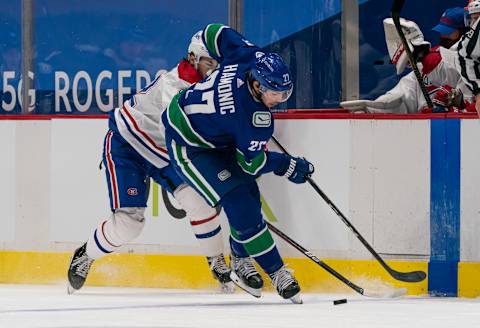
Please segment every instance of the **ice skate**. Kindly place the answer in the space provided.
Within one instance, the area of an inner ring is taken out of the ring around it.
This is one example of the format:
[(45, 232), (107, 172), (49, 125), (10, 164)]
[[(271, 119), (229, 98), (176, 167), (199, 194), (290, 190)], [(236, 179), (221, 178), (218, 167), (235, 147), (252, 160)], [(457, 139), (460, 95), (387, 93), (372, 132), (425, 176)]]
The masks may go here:
[(221, 291), (226, 294), (234, 293), (235, 289), (235, 286), (230, 277), (230, 273), (231, 271), (228, 267), (225, 261), (223, 254), (219, 254), (221, 255), (211, 257), (207, 257), (207, 259), (210, 269), (215, 280), (219, 282), (221, 287)]
[(296, 279), (292, 274), (292, 270), (287, 268), (284, 266), (273, 273), (269, 274), (272, 284), (277, 291), (280, 296), (291, 301), (296, 304), (302, 304), (303, 302), (300, 296), (300, 287)]
[(80, 247), (81, 248), (76, 249), (71, 260), (70, 265), (68, 271), (68, 277), (69, 285), (67, 288), (68, 294), (72, 294), (76, 291), (82, 288), (84, 284), (88, 274), (90, 268), (94, 260), (88, 257), (86, 253), (86, 243)]
[(258, 298), (261, 296), (261, 292), (263, 285), (263, 280), (262, 278), (256, 269), (252, 259), (249, 257), (236, 257), (233, 253), (230, 257), (230, 265), (232, 269), (230, 276), (233, 282), (248, 293)]

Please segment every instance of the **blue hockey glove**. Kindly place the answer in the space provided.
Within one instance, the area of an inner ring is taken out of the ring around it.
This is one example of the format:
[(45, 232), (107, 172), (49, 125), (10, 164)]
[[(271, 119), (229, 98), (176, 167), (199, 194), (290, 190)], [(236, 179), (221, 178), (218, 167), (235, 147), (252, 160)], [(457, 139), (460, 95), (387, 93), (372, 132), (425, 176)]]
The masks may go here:
[(284, 174), (289, 180), (297, 184), (305, 183), (309, 177), (313, 174), (314, 170), (313, 164), (308, 161), (304, 158), (296, 157), (290, 157), (288, 168)]

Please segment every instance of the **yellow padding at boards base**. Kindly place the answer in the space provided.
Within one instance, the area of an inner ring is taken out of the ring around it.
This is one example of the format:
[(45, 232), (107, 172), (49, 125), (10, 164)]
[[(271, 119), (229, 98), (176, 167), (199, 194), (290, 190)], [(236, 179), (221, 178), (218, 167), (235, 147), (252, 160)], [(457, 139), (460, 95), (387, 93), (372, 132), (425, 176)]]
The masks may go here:
[[(218, 289), (217, 282), (213, 279), (204, 256), (143, 254), (120, 253), (107, 256), (94, 262), (85, 285), (96, 286), (105, 286), (159, 288)], [(72, 253), (41, 252), (0, 251), (0, 283), (17, 284), (66, 284), (66, 275)], [(397, 281), (390, 277), (386, 271), (374, 260), (347, 260), (325, 259), (326, 263), (356, 284), (364, 288), (408, 288), (408, 295), (426, 295), (428, 291), (428, 279), (418, 283), (408, 283)], [(313, 262), (305, 258), (286, 258), (285, 262), (292, 269), (301, 286), (303, 292), (349, 293), (353, 291)], [(399, 271), (428, 270), (428, 262), (406, 261), (388, 261), (392, 267)], [(461, 284), (462, 296), (475, 297), (480, 295), (480, 287), (473, 291)], [(470, 267), (469, 277), (473, 278), (476, 271)], [(266, 290), (271, 290), (270, 284), (266, 283)], [(476, 267), (480, 271), (480, 263)], [(264, 276), (265, 282), (269, 279)]]

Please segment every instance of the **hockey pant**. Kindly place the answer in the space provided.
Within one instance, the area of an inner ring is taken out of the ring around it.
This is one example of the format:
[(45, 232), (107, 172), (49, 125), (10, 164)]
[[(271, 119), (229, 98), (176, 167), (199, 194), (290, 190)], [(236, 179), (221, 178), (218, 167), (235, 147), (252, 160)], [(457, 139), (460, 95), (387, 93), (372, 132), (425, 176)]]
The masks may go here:
[(103, 162), (106, 168), (106, 176), (112, 213), (108, 219), (101, 222), (87, 242), (87, 254), (92, 258), (96, 259), (115, 251), (122, 245), (132, 241), (139, 236), (145, 224), (144, 212), (147, 204), (150, 177), (175, 196), (179, 203), (186, 212), (195, 235), (205, 256), (215, 256), (223, 253), (223, 242), (220, 223), (216, 210), (208, 205), (202, 197), (192, 188), (185, 184), (170, 165), (160, 169), (156, 168), (141, 156), (117, 133), (110, 130), (106, 136), (104, 144)]

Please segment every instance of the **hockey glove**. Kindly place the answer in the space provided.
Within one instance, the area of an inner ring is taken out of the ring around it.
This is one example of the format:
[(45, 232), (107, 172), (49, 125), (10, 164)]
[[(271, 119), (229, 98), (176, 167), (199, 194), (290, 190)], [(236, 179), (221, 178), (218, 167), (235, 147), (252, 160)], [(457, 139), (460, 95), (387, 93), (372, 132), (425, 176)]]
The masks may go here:
[(443, 85), (445, 86), (437, 87), (430, 91), (431, 94), (433, 94), (432, 101), (434, 105), (433, 110), (426, 108), (427, 109), (422, 109), (422, 113), (427, 113), (431, 112), (436, 113), (455, 112), (459, 112), (463, 111), (466, 106), (464, 101), (462, 92), (458, 89), (454, 89), (448, 85)]
[(283, 175), (287, 177), (291, 181), (297, 184), (305, 183), (309, 177), (313, 174), (314, 170), (313, 164), (308, 161), (304, 158), (296, 157), (290, 157), (287, 169)]

